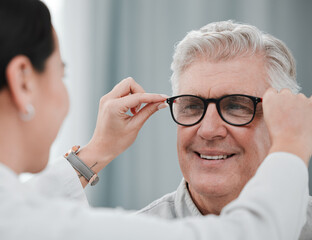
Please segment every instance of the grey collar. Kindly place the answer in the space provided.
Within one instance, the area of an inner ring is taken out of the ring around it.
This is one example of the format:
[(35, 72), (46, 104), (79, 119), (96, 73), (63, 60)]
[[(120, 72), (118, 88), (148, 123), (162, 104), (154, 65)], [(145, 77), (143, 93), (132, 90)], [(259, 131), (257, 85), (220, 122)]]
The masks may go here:
[(202, 215), (194, 203), (191, 197), (187, 187), (187, 184), (184, 178), (183, 178), (176, 192), (176, 195), (174, 200), (175, 202), (174, 207), (175, 205), (175, 211), (177, 215), (178, 218), (182, 218), (192, 216), (202, 216)]

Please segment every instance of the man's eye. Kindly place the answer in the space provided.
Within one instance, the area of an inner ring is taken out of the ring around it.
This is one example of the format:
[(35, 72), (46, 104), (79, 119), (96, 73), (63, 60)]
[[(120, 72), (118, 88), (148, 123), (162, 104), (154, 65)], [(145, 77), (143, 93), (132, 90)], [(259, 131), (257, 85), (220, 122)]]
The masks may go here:
[(194, 104), (186, 104), (188, 105), (183, 105), (179, 110), (179, 115), (182, 116), (189, 117), (201, 115), (203, 111), (203, 106)]
[(191, 105), (187, 105), (183, 108), (185, 109), (194, 110), (200, 109), (203, 109), (203, 107), (199, 105), (189, 104)]
[(233, 112), (243, 114), (253, 114), (253, 108), (248, 105), (240, 104), (236, 103), (233, 103), (226, 105), (224, 109), (225, 111), (229, 112)]
[(234, 104), (229, 104), (225, 107), (229, 110), (232, 109), (233, 110), (240, 109), (244, 109), (245, 107), (244, 106), (239, 104), (236, 104), (232, 103)]

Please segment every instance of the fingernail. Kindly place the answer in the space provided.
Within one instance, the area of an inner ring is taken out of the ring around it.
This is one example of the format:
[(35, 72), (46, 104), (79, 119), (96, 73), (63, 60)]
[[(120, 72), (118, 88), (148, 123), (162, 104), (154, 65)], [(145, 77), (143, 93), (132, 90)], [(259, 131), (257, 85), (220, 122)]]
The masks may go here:
[(163, 103), (159, 105), (158, 106), (158, 110), (165, 108), (169, 106), (167, 103)]
[(161, 94), (159, 95), (165, 98), (169, 98), (170, 96), (163, 94)]

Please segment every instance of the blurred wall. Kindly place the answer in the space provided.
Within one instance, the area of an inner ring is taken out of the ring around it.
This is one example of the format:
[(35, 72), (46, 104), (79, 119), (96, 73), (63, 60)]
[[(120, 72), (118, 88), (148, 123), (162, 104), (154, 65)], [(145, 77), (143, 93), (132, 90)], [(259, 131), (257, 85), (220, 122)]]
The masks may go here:
[[(86, 144), (92, 135), (96, 120), (99, 98), (110, 91), (112, 87), (125, 77), (132, 76), (148, 92), (154, 92), (172, 95), (169, 80), (171, 74), (170, 65), (175, 43), (182, 39), (188, 31), (199, 28), (210, 22), (230, 19), (251, 24), (283, 40), (292, 51), (297, 60), (298, 72), (298, 79), (304, 94), (312, 95), (312, 49), (311, 45), (312, 1), (303, 0), (168, 0), (64, 0), (58, 17), (54, 22), (60, 38), (62, 54), (67, 66), (65, 81), (69, 88), (71, 100), (71, 111), (55, 143), (51, 154), (52, 158), (64, 153), (74, 144)], [(122, 207), (129, 209), (139, 209), (161, 196), (176, 189), (182, 177), (178, 163), (176, 149), (176, 127), (170, 116), (169, 108), (158, 112), (145, 124), (135, 142), (130, 148), (111, 163), (100, 175), (100, 182), (96, 187), (87, 189), (89, 200), (93, 206)]]

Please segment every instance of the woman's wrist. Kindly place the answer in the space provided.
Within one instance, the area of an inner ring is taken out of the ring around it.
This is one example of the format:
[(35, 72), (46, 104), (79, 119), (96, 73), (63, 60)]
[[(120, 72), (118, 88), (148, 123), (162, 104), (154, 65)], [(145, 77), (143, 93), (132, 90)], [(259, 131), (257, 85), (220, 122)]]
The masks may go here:
[(298, 156), (299, 157), (304, 161), (306, 165), (308, 165), (310, 157), (305, 146), (305, 144), (294, 144), (293, 142), (291, 143), (287, 141), (278, 141), (280, 142), (273, 143), (270, 149), (269, 153), (278, 152), (286, 152), (291, 153)]
[[(97, 144), (96, 142), (91, 140), (88, 144), (81, 148), (76, 152), (76, 156), (89, 168), (96, 174), (97, 174), (105, 167), (114, 159), (114, 155), (112, 153), (111, 148), (108, 147), (104, 148), (102, 147), (106, 144), (101, 143)], [(78, 176), (83, 187), (87, 186), (89, 182), (80, 172), (76, 170)]]
[(80, 150), (77, 154), (82, 161), (91, 169), (97, 174), (113, 160), (113, 158), (110, 154), (106, 153), (105, 154), (105, 150), (95, 146), (94, 145), (89, 143)]

